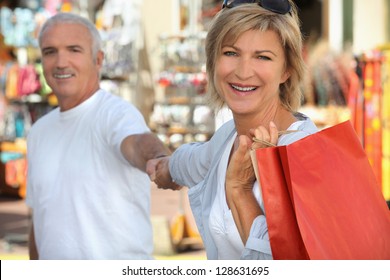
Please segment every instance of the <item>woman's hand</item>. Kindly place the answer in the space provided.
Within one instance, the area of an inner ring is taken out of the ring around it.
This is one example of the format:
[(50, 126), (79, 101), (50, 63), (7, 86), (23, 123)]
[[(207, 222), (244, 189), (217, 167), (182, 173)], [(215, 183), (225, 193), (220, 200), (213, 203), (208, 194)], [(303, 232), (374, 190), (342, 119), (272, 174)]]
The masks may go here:
[[(225, 186), (226, 190), (226, 197), (229, 208), (231, 209), (234, 220), (244, 245), (246, 244), (253, 221), (256, 217), (263, 214), (263, 213), (253, 193), (253, 186), (256, 179), (254, 170), (250, 154), (250, 148), (255, 149), (276, 146), (278, 139), (278, 130), (275, 124), (272, 121), (269, 126), (269, 130), (262, 126), (249, 130), (249, 136), (245, 135), (240, 135), (238, 139), (239, 143), (238, 148), (233, 152), (227, 169)], [(260, 140), (254, 143), (253, 138)]]
[(250, 146), (252, 142), (246, 135), (241, 135), (238, 139), (238, 147), (233, 153), (229, 162), (226, 174), (226, 193), (230, 195), (233, 190), (246, 191), (252, 192), (253, 185), (255, 180), (256, 180), (254, 171), (251, 160), (250, 153)]

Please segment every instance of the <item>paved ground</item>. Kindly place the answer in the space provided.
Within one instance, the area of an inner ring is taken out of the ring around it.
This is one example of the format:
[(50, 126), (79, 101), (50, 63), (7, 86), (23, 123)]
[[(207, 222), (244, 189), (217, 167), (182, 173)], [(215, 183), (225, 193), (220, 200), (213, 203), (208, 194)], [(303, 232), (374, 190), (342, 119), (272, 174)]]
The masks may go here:
[[(158, 259), (205, 259), (205, 252), (199, 238), (193, 218), (188, 203), (187, 195), (185, 190), (177, 191), (159, 190), (152, 183), (152, 206), (151, 210), (154, 233), (155, 257)], [(8, 195), (0, 194), (0, 259), (28, 259), (27, 242), (26, 243), (29, 221), (29, 217), (28, 208), (22, 199)], [(171, 234), (171, 225), (176, 222), (175, 236)], [(182, 229), (183, 221), (183, 216), (187, 226)], [(175, 245), (175, 240), (177, 240), (177, 244)]]

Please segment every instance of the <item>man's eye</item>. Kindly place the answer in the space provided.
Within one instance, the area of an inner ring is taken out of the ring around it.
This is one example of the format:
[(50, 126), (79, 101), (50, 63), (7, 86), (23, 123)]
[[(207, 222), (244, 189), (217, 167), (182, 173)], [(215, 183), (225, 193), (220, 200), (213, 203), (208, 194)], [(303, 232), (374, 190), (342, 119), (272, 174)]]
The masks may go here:
[(46, 50), (42, 52), (42, 55), (46, 55), (44, 56), (52, 54), (55, 52), (52, 50)]

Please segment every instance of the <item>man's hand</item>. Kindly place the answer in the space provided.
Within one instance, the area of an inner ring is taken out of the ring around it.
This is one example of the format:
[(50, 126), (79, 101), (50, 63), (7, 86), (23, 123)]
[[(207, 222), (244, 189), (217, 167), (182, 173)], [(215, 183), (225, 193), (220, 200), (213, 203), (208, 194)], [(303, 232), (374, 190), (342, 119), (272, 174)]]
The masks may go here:
[(156, 184), (158, 188), (163, 189), (180, 190), (182, 187), (173, 181), (169, 171), (169, 160), (170, 156), (165, 156), (167, 157), (163, 157), (149, 160), (146, 165), (146, 171), (149, 176), (151, 181), (152, 181)]

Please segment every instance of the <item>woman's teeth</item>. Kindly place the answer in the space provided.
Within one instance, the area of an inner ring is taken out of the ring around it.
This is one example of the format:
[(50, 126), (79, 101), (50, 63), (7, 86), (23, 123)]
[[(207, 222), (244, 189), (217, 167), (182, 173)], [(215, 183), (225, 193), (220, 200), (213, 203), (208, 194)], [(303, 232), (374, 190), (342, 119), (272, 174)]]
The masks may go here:
[(248, 92), (246, 91), (251, 91), (256, 89), (256, 87), (242, 87), (234, 85), (230, 85), (235, 89), (241, 91)]

